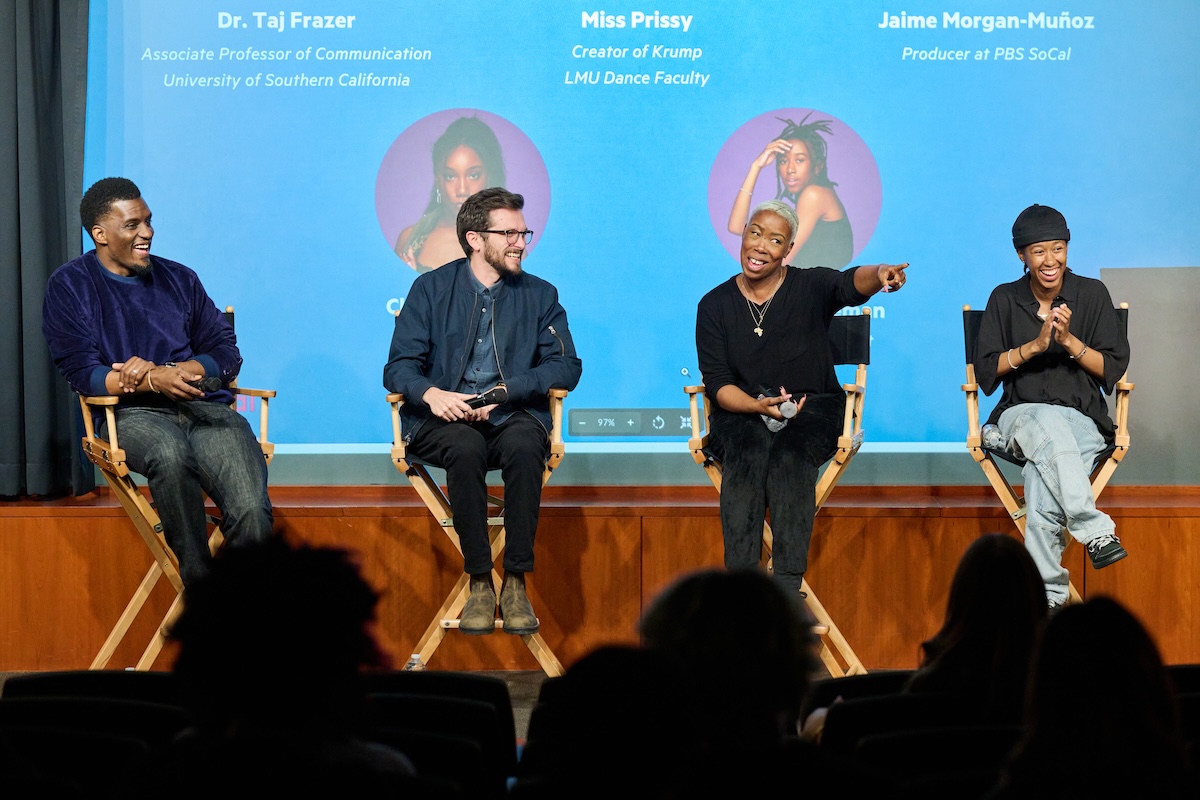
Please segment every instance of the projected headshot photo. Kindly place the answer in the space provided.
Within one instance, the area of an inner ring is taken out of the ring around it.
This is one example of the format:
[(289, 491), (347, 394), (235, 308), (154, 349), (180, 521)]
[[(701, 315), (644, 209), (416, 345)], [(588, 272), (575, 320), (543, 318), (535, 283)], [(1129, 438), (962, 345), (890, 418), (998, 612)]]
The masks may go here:
[(728, 139), (715, 160), (709, 180), (709, 208), (711, 221), (725, 249), (737, 259), (741, 236), (751, 209), (761, 202), (776, 199), (795, 207), (799, 223), (795, 244), (783, 263), (800, 268), (823, 266), (839, 269), (849, 266), (868, 243), (878, 222), (881, 204), (881, 183), (875, 160), (864, 142), (848, 126), (826, 113), (812, 109), (785, 109), (769, 112), (747, 122)]
[(501, 186), (525, 196), (524, 214), (527, 226), (536, 233), (526, 252), (532, 252), (544, 231), (549, 214), (550, 190), (546, 167), (534, 144), (516, 126), (499, 116), (475, 109), (452, 109), (432, 114), (414, 123), (397, 137), (383, 159), (376, 181), (376, 211), (382, 232), (399, 259), (416, 272), (427, 272), (465, 256), (456, 231), (456, 216), (466, 198), (486, 187)]

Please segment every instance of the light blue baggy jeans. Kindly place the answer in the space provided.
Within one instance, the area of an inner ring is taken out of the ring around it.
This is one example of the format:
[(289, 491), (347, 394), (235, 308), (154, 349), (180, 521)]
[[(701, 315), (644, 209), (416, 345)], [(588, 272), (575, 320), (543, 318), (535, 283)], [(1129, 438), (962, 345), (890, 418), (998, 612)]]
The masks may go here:
[(1115, 525), (1111, 517), (1096, 508), (1089, 478), (1096, 458), (1106, 445), (1094, 422), (1076, 408), (1058, 405), (1032, 403), (1017, 405), (1005, 410), (998, 419), (998, 426), (1009, 442), (1010, 451), (1026, 460), (1023, 470), (1026, 513), (1025, 543), (1045, 583), (1048, 601), (1053, 604), (1065, 603), (1068, 598), (1069, 573), (1061, 564), (1067, 532), (1084, 545), (1101, 535), (1114, 533)]

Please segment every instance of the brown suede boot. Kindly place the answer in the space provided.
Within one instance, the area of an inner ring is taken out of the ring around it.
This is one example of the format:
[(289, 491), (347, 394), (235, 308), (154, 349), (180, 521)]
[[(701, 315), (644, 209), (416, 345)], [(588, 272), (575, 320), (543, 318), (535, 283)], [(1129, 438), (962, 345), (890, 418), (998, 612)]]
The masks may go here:
[(499, 598), (500, 610), (503, 621), (503, 630), (507, 633), (518, 635), (536, 634), (539, 629), (539, 624), (525, 590), (525, 578), (523, 573), (507, 573), (504, 578)]
[(496, 596), (490, 574), (485, 573), (481, 575), (472, 575), (470, 579), (470, 593), (461, 615), (459, 625), (460, 632), (470, 635), (483, 635), (492, 633), (495, 629), (496, 611)]

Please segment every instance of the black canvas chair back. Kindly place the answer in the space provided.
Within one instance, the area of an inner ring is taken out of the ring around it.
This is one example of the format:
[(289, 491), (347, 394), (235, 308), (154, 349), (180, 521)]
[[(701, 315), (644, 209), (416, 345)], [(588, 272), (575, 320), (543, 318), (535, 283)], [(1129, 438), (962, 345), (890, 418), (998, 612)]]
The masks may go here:
[(69, 670), (60, 671), (18, 673), (8, 677), (0, 690), (0, 698), (41, 697), (63, 697), (136, 700), (183, 707), (182, 690), (173, 672), (157, 671), (101, 670)]
[(1200, 663), (1167, 664), (1166, 669), (1178, 694), (1200, 692)]
[(517, 743), (502, 723), (493, 705), (485, 701), (425, 694), (399, 693), (371, 693), (366, 698), (363, 733), (364, 738), (371, 739), (373, 729), (397, 729), (470, 739), (478, 743), (483, 753), (487, 772), (485, 783), (502, 795), (507, 786), (508, 779), (515, 775), (517, 763)]
[[(6, 796), (15, 798), (104, 797), (118, 797), (118, 788), (130, 772), (137, 769), (150, 751), (150, 745), (142, 738), (100, 731), (32, 725), (0, 725), (0, 759), (4, 764), (4, 787)], [(27, 778), (28, 785), (14, 781), (19, 769)]]
[(806, 698), (801, 714), (801, 720), (817, 708), (828, 708), (839, 697), (846, 700), (901, 692), (915, 671), (915, 669), (874, 670), (863, 674), (824, 678), (813, 682)]
[[(383, 726), (374, 726), (366, 733), (370, 740), (393, 748), (408, 757), (420, 778), (440, 782), (457, 797), (484, 799), (497, 796), (497, 787), (493, 772), (482, 747), (477, 739), (467, 735), (459, 736), (414, 729)], [(439, 790), (437, 797), (444, 796)]]
[(849, 315), (836, 315), (831, 321), (828, 331), (832, 355), (836, 365), (870, 365), (871, 317), (869, 313)]
[(396, 670), (363, 673), (363, 684), (366, 695), (395, 693), (404, 694), (421, 694), (444, 697), (475, 700), (487, 703), (495, 710), (501, 729), (502, 738), (516, 742), (517, 737), (515, 719), (511, 696), (506, 682), (498, 676), (466, 672), (433, 670), (417, 671), (405, 671)]
[(182, 707), (142, 701), (102, 698), (56, 697), (0, 698), (0, 730), (16, 726), (91, 731), (141, 739), (153, 748), (167, 743), (189, 723)]
[(905, 730), (964, 724), (977, 724), (979, 712), (971, 704), (951, 695), (935, 694), (900, 693), (857, 698), (834, 703), (828, 707), (821, 743), (822, 747), (850, 756), (854, 755), (860, 741), (868, 736)]
[(985, 773), (996, 779), (1009, 753), (1017, 743), (1022, 733), (1021, 725), (968, 724), (909, 729), (869, 735), (859, 739), (855, 752), (858, 759), (887, 773), (900, 780), (923, 779), (966, 771)]

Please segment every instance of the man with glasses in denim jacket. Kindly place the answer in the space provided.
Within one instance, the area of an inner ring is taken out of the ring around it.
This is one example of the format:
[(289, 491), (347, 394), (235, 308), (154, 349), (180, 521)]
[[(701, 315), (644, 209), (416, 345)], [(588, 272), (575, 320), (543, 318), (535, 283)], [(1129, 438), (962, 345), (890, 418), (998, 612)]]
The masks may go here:
[(525, 574), (534, 569), (534, 544), (551, 423), (548, 394), (552, 388), (575, 389), (582, 371), (555, 286), (522, 270), (522, 259), (534, 233), (525, 227), (522, 196), (494, 186), (468, 197), (457, 214), (456, 231), (466, 256), (416, 278), (397, 318), (383, 381), (387, 390), (405, 394), (401, 421), (409, 454), (446, 470), (447, 489), (470, 583), (470, 594), (458, 624), (462, 633), (484, 635), (495, 629), (497, 598), (491, 577), (493, 564), (487, 530), (487, 469), (500, 468), (505, 489), (506, 544), (503, 561), (505, 574), (498, 599), (505, 632), (518, 635), (537, 633), (539, 625), (525, 590)]

